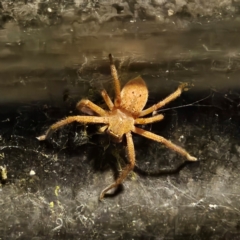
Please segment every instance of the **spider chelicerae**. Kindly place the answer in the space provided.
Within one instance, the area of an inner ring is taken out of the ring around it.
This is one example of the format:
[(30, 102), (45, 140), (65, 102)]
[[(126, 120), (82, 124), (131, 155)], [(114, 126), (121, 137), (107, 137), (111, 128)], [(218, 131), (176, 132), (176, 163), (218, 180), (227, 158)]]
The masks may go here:
[(186, 83), (181, 84), (176, 91), (175, 91), (163, 100), (146, 109), (143, 109), (148, 99), (148, 89), (143, 79), (139, 76), (127, 82), (125, 86), (121, 89), (120, 83), (116, 68), (113, 62), (112, 55), (109, 54), (111, 73), (114, 82), (115, 96), (114, 103), (104, 89), (100, 92), (109, 110), (105, 110), (100, 107), (89, 100), (85, 99), (78, 102), (76, 108), (83, 112), (89, 113), (89, 109), (99, 116), (70, 116), (53, 124), (50, 127), (44, 135), (38, 137), (37, 139), (41, 141), (47, 138), (57, 129), (73, 122), (85, 123), (104, 124), (101, 130), (109, 134), (114, 142), (121, 142), (123, 137), (126, 136), (128, 159), (128, 163), (124, 169), (120, 173), (115, 182), (103, 189), (100, 195), (100, 200), (102, 200), (107, 192), (111, 189), (115, 188), (122, 183), (129, 173), (135, 167), (135, 154), (134, 145), (132, 137), (132, 132), (152, 140), (162, 143), (167, 147), (183, 155), (188, 161), (196, 161), (197, 159), (189, 154), (187, 151), (161, 136), (137, 127), (135, 125), (149, 124), (155, 122), (160, 121), (165, 117), (161, 114), (144, 118), (143, 117), (152, 113), (180, 96), (184, 89), (189, 85)]

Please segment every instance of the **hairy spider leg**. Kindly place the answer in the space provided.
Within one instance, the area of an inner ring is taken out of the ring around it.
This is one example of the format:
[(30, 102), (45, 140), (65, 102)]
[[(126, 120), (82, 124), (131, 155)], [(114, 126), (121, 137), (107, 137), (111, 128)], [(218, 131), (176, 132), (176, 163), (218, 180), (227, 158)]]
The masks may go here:
[(148, 131), (146, 131), (140, 128), (134, 127), (133, 132), (149, 139), (162, 143), (168, 147), (169, 148), (179, 153), (183, 156), (187, 158), (190, 161), (197, 161), (197, 158), (194, 157), (190, 155), (187, 151), (180, 147), (174, 144), (170, 141), (161, 136), (154, 134)]
[(127, 145), (128, 156), (129, 162), (126, 167), (122, 170), (119, 176), (115, 182), (111, 184), (107, 187), (101, 192), (100, 197), (99, 199), (101, 200), (103, 199), (105, 195), (110, 189), (115, 188), (123, 182), (129, 173), (131, 171), (132, 171), (135, 165), (135, 154), (134, 145), (131, 132), (127, 132), (129, 133), (126, 133)]
[(65, 119), (61, 120), (50, 126), (48, 130), (46, 131), (45, 135), (43, 135), (36, 138), (41, 141), (42, 141), (48, 138), (53, 132), (59, 128), (76, 121), (76, 122), (83, 123), (101, 123), (108, 124), (108, 117), (89, 116), (88, 116), (70, 116)]
[(91, 110), (96, 113), (100, 116), (105, 116), (107, 112), (100, 107), (89, 100), (87, 99), (83, 99), (81, 100), (77, 103), (76, 108), (80, 111), (90, 115), (94, 115), (91, 112)]
[(113, 59), (111, 54), (109, 54), (110, 65), (111, 73), (112, 76), (114, 81), (115, 95), (115, 107), (118, 107), (120, 105), (121, 99), (120, 92), (121, 94), (121, 87), (116, 68), (113, 62)]
[(189, 84), (188, 83), (184, 83), (180, 85), (179, 85), (178, 89), (163, 100), (146, 109), (141, 112), (139, 116), (141, 116), (141, 117), (149, 114), (164, 106), (170, 102), (174, 100), (178, 97), (180, 96), (183, 91)]
[(138, 118), (134, 120), (134, 124), (144, 124), (142, 125), (147, 124), (153, 123), (159, 121), (160, 121), (165, 117), (161, 114), (151, 117), (147, 118)]
[(107, 90), (103, 90), (102, 89), (101, 94), (106, 104), (110, 110), (112, 110), (114, 106), (114, 105), (111, 99), (106, 91)]

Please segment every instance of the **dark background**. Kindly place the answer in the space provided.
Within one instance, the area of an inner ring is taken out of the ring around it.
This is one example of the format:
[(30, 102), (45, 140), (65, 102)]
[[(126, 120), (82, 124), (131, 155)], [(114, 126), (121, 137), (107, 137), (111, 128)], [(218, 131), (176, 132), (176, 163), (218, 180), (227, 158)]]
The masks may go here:
[[(126, 1), (54, 0), (23, 1), (2, 0), (0, 6), (0, 166), (6, 165), (8, 172), (8, 181), (2, 180), (0, 191), (0, 239), (240, 239), (240, 174), (240, 145), (239, 110), (240, 106), (239, 61), (240, 1), (215, 0), (201, 1), (130, 0)], [(98, 126), (74, 124), (67, 126), (53, 134), (52, 139), (39, 143), (36, 137), (42, 134), (52, 123), (70, 115), (79, 114), (74, 107), (80, 98), (87, 98), (104, 107), (99, 91), (104, 87), (113, 97), (113, 90), (108, 59), (108, 53), (112, 53), (121, 78), (122, 85), (132, 78), (141, 75), (148, 85), (149, 93), (148, 107), (174, 91), (181, 82), (189, 82), (193, 86), (179, 98), (164, 108), (164, 120), (145, 127), (150, 131), (163, 136), (186, 149), (200, 160), (194, 163), (185, 163), (175, 171), (170, 171), (185, 162), (184, 158), (155, 142), (134, 135), (137, 166), (118, 190), (101, 202), (97, 201), (101, 190), (112, 182), (117, 173), (126, 162), (125, 144), (111, 144), (107, 136), (97, 134)], [(167, 171), (152, 174), (161, 169)], [(35, 175), (30, 177), (30, 171), (34, 171)]]

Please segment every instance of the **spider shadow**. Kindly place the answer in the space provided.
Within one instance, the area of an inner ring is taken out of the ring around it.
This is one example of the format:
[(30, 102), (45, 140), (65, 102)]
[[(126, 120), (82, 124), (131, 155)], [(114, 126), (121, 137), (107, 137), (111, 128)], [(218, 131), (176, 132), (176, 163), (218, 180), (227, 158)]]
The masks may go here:
[[(109, 182), (108, 182), (106, 186), (102, 186), (102, 188), (99, 192), (109, 185), (116, 181), (119, 176), (119, 172), (120, 172), (122, 167), (124, 167), (127, 163), (127, 159), (125, 155), (125, 150), (126, 144), (124, 140), (122, 144), (115, 144), (110, 141), (109, 136), (105, 135), (104, 135), (100, 137), (105, 140), (109, 141), (109, 145), (107, 149), (99, 148), (98, 146), (98, 153), (97, 152), (93, 153), (94, 152), (91, 153), (93, 157), (93, 166), (94, 171), (100, 172), (102, 173), (106, 172), (111, 171), (113, 175), (113, 179)], [(104, 198), (113, 198), (120, 194), (124, 190), (123, 185), (124, 184), (120, 184), (113, 192), (105, 194)], [(98, 158), (96, 158), (96, 154), (98, 154)]]
[[(117, 179), (122, 168), (128, 163), (128, 159), (126, 155), (126, 139), (123, 139), (123, 142), (119, 144), (111, 142), (109, 136), (105, 134), (93, 134), (96, 130), (95, 126), (90, 126), (87, 130), (89, 135), (91, 136), (90, 139), (83, 139), (80, 134), (78, 136), (76, 140), (76, 134), (72, 134), (78, 132), (80, 133), (83, 128), (73, 124), (67, 128), (54, 134), (56, 135), (53, 139), (58, 139), (57, 142), (59, 144), (54, 147), (57, 149), (61, 149), (64, 145), (67, 139), (68, 139), (66, 147), (64, 153), (67, 151), (70, 157), (81, 155), (81, 152), (86, 151), (89, 164), (89, 168), (91, 168), (96, 172), (100, 172), (102, 176), (110, 170), (113, 175), (113, 179), (103, 185), (100, 184), (101, 180), (96, 187), (99, 191), (99, 192), (112, 183)], [(145, 177), (162, 177), (170, 175), (177, 175), (183, 169), (193, 162), (188, 162), (184, 161), (186, 162), (182, 162), (173, 168), (164, 168), (157, 171), (151, 172), (142, 169), (138, 166), (135, 166), (133, 171), (139, 175)], [(113, 198), (121, 194), (124, 190), (124, 183), (118, 186), (114, 191), (105, 194), (105, 198)], [(45, 142), (46, 145), (50, 145), (51, 146), (56, 144), (52, 141), (54, 140), (50, 140)], [(135, 145), (140, 145), (143, 143), (141, 142)], [(76, 177), (73, 173), (72, 178)], [(78, 163), (75, 164), (83, 166)], [(74, 183), (75, 181), (73, 178), (72, 180)]]
[[(159, 169), (158, 171), (150, 172), (142, 169), (137, 166), (135, 166), (133, 171), (142, 177), (165, 177), (171, 175), (175, 175), (175, 176), (179, 174), (181, 170), (182, 170), (190, 165), (194, 165), (197, 163), (186, 161), (179, 164), (174, 168), (169, 168)], [(113, 198), (124, 192), (124, 184), (125, 183), (121, 184), (111, 193), (107, 193), (105, 194), (105, 198)], [(114, 179), (116, 180), (119, 175), (118, 168), (117, 170), (116, 163), (115, 165), (112, 161), (111, 168), (114, 173)]]
[(144, 170), (137, 166), (135, 166), (134, 171), (135, 172), (140, 175), (144, 177), (163, 177), (171, 175), (177, 175), (181, 172), (180, 171), (187, 167), (191, 165), (196, 165), (196, 162), (198, 165), (198, 162), (197, 162), (186, 161), (182, 162), (175, 167), (173, 168), (167, 167), (160, 169), (156, 171), (150, 171)]
[[(108, 148), (109, 149), (104, 150), (101, 161), (99, 161), (99, 159), (94, 158), (94, 169), (97, 171), (105, 172), (106, 171), (111, 170), (113, 174), (113, 178), (112, 182), (109, 182), (109, 184), (113, 183), (119, 176), (119, 166), (124, 167), (128, 162), (126, 155), (126, 142), (127, 141), (123, 140), (122, 144), (115, 144), (111, 142)], [(134, 169), (133, 171), (139, 175), (143, 177), (165, 177), (171, 175), (178, 175), (184, 168), (188, 167), (193, 168), (200, 163), (197, 161), (198, 162), (183, 161), (185, 162), (181, 162), (174, 167), (167, 167), (160, 169), (157, 171), (149, 171), (141, 169), (139, 166), (135, 165)], [(104, 198), (113, 198), (117, 196), (123, 192), (124, 190), (124, 183), (118, 186), (115, 190), (110, 193), (106, 193)], [(105, 139), (109, 137), (105, 135)], [(116, 150), (117, 152), (117, 157), (116, 154)], [(112, 153), (115, 152), (115, 154)], [(120, 163), (119, 161), (120, 158)]]

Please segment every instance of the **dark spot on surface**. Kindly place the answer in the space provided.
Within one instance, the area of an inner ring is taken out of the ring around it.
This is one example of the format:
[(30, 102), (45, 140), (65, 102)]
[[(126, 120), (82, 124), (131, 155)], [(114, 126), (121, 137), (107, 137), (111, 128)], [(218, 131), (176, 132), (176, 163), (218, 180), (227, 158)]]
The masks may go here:
[(118, 4), (112, 4), (112, 8), (113, 7), (117, 10), (117, 14), (121, 14), (124, 10), (124, 6), (122, 6)]

